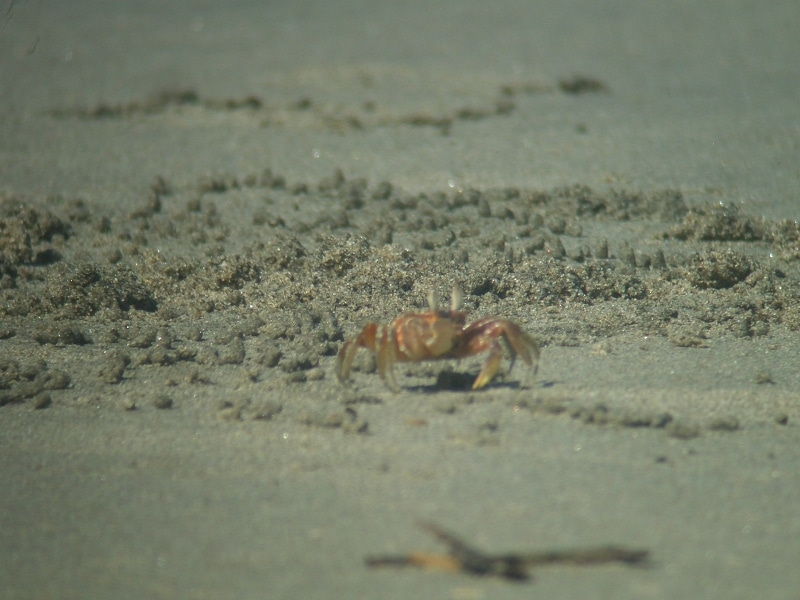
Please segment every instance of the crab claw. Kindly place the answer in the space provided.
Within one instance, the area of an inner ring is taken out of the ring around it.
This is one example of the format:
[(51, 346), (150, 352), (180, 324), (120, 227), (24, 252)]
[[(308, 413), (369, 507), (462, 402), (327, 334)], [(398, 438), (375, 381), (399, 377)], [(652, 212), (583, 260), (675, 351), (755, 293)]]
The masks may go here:
[(471, 388), (475, 390), (485, 387), (494, 377), (498, 372), (504, 353), (504, 345), (510, 357), (511, 369), (518, 355), (525, 365), (532, 369), (535, 375), (538, 368), (538, 362), (540, 355), (540, 350), (538, 345), (531, 336), (524, 331), (513, 321), (492, 317), (488, 317), (470, 324), (464, 331), (465, 344), (459, 352), (459, 357), (472, 355), (489, 350), (489, 356)]

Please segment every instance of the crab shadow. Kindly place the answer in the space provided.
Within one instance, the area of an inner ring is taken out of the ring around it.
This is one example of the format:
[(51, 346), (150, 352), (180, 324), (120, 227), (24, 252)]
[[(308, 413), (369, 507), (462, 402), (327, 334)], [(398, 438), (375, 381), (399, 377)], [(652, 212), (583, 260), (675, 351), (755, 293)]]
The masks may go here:
[(418, 385), (400, 386), (403, 391), (427, 394), (434, 394), (444, 392), (477, 392), (501, 389), (514, 390), (519, 390), (528, 389), (533, 386), (517, 381), (496, 380), (486, 387), (479, 390), (473, 390), (472, 385), (477, 377), (477, 373), (450, 371), (442, 371), (438, 375), (435, 383), (427, 385)]

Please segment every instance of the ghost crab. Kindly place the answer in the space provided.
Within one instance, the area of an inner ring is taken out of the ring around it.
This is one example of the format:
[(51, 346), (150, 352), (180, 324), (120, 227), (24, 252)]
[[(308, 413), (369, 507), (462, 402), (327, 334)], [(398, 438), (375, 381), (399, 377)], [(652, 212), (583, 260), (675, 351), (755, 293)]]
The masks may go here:
[(357, 336), (345, 342), (338, 354), (336, 366), (336, 377), (343, 382), (347, 380), (357, 351), (361, 348), (368, 349), (375, 354), (378, 372), (382, 380), (394, 391), (399, 390), (394, 373), (394, 363), (446, 359), (458, 359), (489, 351), (489, 357), (471, 387), (475, 390), (485, 387), (498, 372), (502, 358), (507, 352), (510, 361), (509, 372), (518, 356), (535, 374), (540, 353), (537, 343), (516, 323), (507, 319), (495, 317), (485, 317), (467, 325), (466, 313), (462, 311), (463, 297), (461, 290), (457, 287), (453, 289), (449, 311), (439, 308), (437, 295), (433, 291), (428, 295), (429, 310), (424, 312), (408, 312), (397, 317), (387, 326), (371, 322), (367, 323)]

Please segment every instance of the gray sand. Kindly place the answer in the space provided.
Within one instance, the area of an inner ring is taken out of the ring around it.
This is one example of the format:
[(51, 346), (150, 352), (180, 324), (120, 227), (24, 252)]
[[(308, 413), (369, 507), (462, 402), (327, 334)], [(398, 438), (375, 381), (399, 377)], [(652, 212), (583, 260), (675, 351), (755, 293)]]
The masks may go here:
[[(6, 2), (0, 25), (0, 592), (2, 598), (290, 598), (421, 597), (796, 598), (800, 584), (800, 373), (799, 95), (800, 9), (795, 2), (644, 3), (611, 0), (550, 3), (364, 3), (131, 3), (111, 9), (103, 2)], [(482, 391), (468, 389), (485, 358), (398, 365), (399, 394), (382, 384), (368, 351), (359, 354), (348, 386), (334, 378), (335, 352), (369, 320), (387, 323), (405, 311), (423, 311), (431, 288), (446, 296), (455, 283), (463, 289), (470, 319), (493, 316), (515, 320), (542, 345), (537, 376), (519, 362)], [(418, 570), (368, 570), (366, 555), (444, 550), (414, 523), (433, 521), (492, 553), (621, 544), (651, 551), (647, 566), (537, 567), (530, 583)]]

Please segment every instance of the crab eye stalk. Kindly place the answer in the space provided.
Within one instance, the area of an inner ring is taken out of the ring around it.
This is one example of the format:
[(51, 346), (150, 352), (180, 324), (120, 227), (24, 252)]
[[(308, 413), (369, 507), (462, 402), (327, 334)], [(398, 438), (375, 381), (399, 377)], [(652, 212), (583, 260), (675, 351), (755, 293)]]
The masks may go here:
[(463, 293), (460, 286), (457, 283), (453, 288), (451, 294), (451, 311), (459, 311), (463, 306)]
[(429, 307), (431, 312), (435, 312), (438, 310), (439, 302), (439, 297), (438, 293), (435, 289), (431, 289), (428, 294), (427, 299)]

